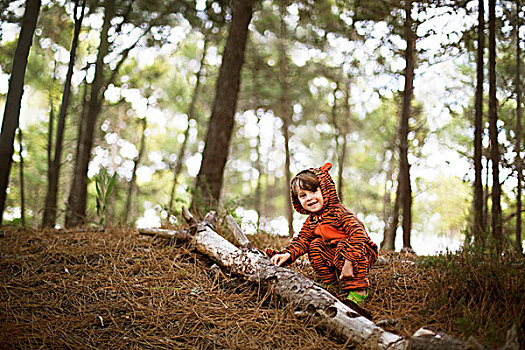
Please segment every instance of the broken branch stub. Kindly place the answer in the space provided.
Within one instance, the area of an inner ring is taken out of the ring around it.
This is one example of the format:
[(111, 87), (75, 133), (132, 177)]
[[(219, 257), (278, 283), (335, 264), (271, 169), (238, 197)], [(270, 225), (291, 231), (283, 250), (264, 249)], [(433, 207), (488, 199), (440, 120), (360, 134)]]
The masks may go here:
[(249, 240), (245, 234), (244, 234), (239, 226), (235, 220), (231, 215), (227, 215), (226, 218), (226, 222), (229, 228), (232, 232), (238, 244), (241, 248), (248, 248), (248, 249), (252, 248), (251, 242)]
[(203, 223), (213, 229), (215, 229), (217, 222), (217, 213), (214, 211), (210, 211), (212, 212), (208, 212), (204, 218)]
[(198, 223), (197, 221), (189, 211), (187, 208), (183, 207), (182, 208), (182, 214), (187, 223), (191, 226), (197, 225)]

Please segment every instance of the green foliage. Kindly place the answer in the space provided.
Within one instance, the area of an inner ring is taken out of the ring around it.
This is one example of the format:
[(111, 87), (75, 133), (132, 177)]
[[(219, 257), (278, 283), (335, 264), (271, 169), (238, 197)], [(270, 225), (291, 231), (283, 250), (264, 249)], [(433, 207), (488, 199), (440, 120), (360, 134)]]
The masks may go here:
[(37, 36), (35, 37), (36, 41), (47, 39), (68, 51), (70, 50), (74, 27), (74, 24), (72, 19), (66, 11), (64, 7), (54, 2), (52, 2), (41, 9), (38, 21), (36, 32)]
[[(420, 264), (432, 277), (431, 310), (426, 311), (431, 314), (433, 310), (445, 308), (450, 316), (455, 319), (455, 326), (459, 332), (468, 336), (472, 335), (479, 339), (484, 339), (493, 344), (504, 344), (507, 330), (513, 326), (522, 327), (525, 316), (525, 276), (523, 269), (525, 262), (523, 255), (514, 253), (510, 250), (499, 254), (496, 242), (489, 241), (485, 246), (471, 245), (458, 252), (423, 258)], [(521, 340), (522, 347), (524, 343), (523, 336)]]
[(0, 48), (0, 68), (3, 72), (7, 74), (11, 74), (12, 67), (15, 49), (16, 49), (17, 42), (16, 41), (8, 42), (6, 41), (1, 43)]
[(115, 172), (112, 176), (106, 171), (108, 170), (103, 169), (95, 176), (96, 190), (96, 204), (97, 216), (99, 221), (98, 224), (103, 227), (107, 221), (107, 207), (110, 194), (114, 185), (117, 173)]
[[(353, 210), (381, 221), (381, 213), (388, 204), (384, 198), (385, 191), (392, 191), (390, 199), (394, 198), (397, 160), (396, 137), (400, 100), (397, 84), (399, 79), (403, 11), (399, 0), (369, 1), (282, 1), (287, 7), (283, 12), (278, 1), (258, 2), (251, 24), (237, 111), (235, 131), (226, 168), (221, 202), (229, 212), (239, 206), (246, 210), (254, 209), (256, 181), (261, 178), (262, 217), (269, 219), (284, 215), (289, 199), (283, 174), (284, 152), (281, 124), (282, 112), (282, 78), (288, 83), (288, 99), (294, 110), (290, 129), (292, 172), (329, 161), (334, 162), (333, 177), (337, 181), (336, 136), (342, 141), (343, 121), (348, 122), (347, 156), (343, 174), (344, 202)], [(147, 151), (140, 164), (151, 172), (151, 179), (137, 178), (136, 214), (141, 215), (146, 206), (160, 208), (167, 203), (173, 180), (173, 168), (178, 156), (204, 40), (209, 44), (201, 90), (190, 132), (183, 170), (179, 178), (177, 195), (175, 213), (190, 202), (194, 171), (202, 146), (212, 105), (230, 11), (229, 2), (205, 0), (205, 9), (197, 10), (193, 1), (127, 0), (117, 2), (111, 37), (111, 52), (106, 58), (108, 76), (113, 73), (121, 54), (147, 24), (154, 26), (131, 53), (108, 88), (94, 142), (95, 153), (90, 166), (117, 170), (120, 181), (114, 181), (110, 212), (117, 217), (122, 212), (133, 147), (138, 148), (136, 118), (148, 117)], [(38, 103), (38, 112), (20, 116), (25, 135), (26, 168), (25, 173), (28, 219), (35, 219), (41, 210), (45, 187), (48, 110), (52, 100), (55, 112), (59, 109), (73, 26), (70, 2), (60, 1), (43, 5), (29, 60), (26, 77), (33, 112)], [(414, 100), (411, 121), (411, 153), (414, 166), (426, 159), (420, 150), (430, 135), (438, 137), (444, 146), (470, 158), (472, 137), (471, 120), (473, 115), (468, 96), (473, 93), (474, 76), (472, 51), (458, 57), (441, 56), (453, 73), (439, 72), (448, 79), (436, 80), (436, 85), (444, 81), (441, 106), (426, 106)], [(414, 225), (421, 225), (427, 234), (445, 234), (462, 231), (470, 197), (468, 181), (437, 174), (436, 180), (414, 179)], [(83, 110), (82, 93), (89, 90), (100, 33), (100, 1), (89, 1), (79, 48), (64, 145), (64, 162), (58, 202), (63, 203), (68, 188), (79, 120)], [(499, 35), (498, 90), (501, 103), (498, 110), (505, 170), (513, 170), (512, 159), (516, 108), (513, 98), (515, 68), (512, 3), (503, 1)], [(504, 186), (505, 233), (514, 234), (515, 191)], [(3, 40), (0, 46), (0, 67), (5, 74), (10, 73), (16, 42)], [(104, 203), (99, 200), (99, 187), (91, 183), (87, 211), (101, 213)], [(12, 175), (8, 206), (18, 207), (20, 179)], [(281, 77), (279, 47), (282, 42), (285, 46), (289, 74)], [(456, 45), (464, 50), (476, 49), (475, 40), (463, 35), (463, 42)], [(346, 121), (344, 86), (350, 84), (350, 117)], [(427, 0), (414, 5), (420, 22), (433, 19), (431, 11), (427, 13), (416, 8)], [(427, 71), (428, 56), (418, 55), (418, 75)], [(0, 8), (2, 22), (17, 23), (3, 4)], [(367, 97), (378, 97), (380, 105), (370, 113)], [(429, 128), (428, 120), (440, 119), (438, 130)], [(444, 117), (428, 114), (437, 107), (442, 107)], [(258, 125), (241, 114), (252, 110)], [(281, 18), (285, 16), (286, 37), (281, 37)], [(333, 125), (331, 112), (335, 101), (337, 126)], [(266, 146), (257, 149), (257, 137), (261, 135)], [(260, 162), (260, 173), (256, 170), (255, 159)], [(109, 224), (105, 214), (98, 220)], [(438, 218), (437, 224), (429, 228), (434, 218)], [(12, 174), (18, 170), (16, 158)], [(422, 84), (416, 84), (416, 97)], [(305, 57), (303, 65), (297, 58)]]
[[(46, 186), (47, 159), (46, 154), (47, 142), (45, 134), (47, 126), (44, 124), (32, 124), (25, 129), (23, 133), (24, 178), (24, 185), (26, 201), (26, 216), (27, 224), (35, 226), (39, 224), (38, 216), (44, 203)], [(9, 191), (6, 203), (6, 208), (16, 208), (21, 206), (19, 169), (20, 163), (18, 137), (15, 142), (15, 151), (11, 171)]]
[(452, 177), (442, 173), (437, 176), (432, 181), (422, 178), (417, 178), (415, 191), (420, 198), (414, 205), (413, 215), (416, 222), (422, 225), (422, 232), (436, 234), (440, 236), (450, 237), (460, 239), (463, 232), (467, 224), (467, 219), (471, 205), (471, 186), (467, 183), (462, 181), (456, 177)]

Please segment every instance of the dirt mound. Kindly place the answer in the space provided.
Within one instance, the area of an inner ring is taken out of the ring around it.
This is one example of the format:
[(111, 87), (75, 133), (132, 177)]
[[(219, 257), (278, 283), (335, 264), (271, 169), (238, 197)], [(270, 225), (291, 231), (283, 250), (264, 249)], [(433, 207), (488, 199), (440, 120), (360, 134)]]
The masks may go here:
[(184, 244), (139, 236), (135, 230), (117, 230), (101, 232), (60, 233), (25, 230), (5, 230), (0, 242), (0, 348), (48, 348), (175, 349), (290, 349), (294, 348), (315, 349), (338, 348), (344, 346), (315, 330), (315, 325), (296, 318), (292, 310), (280, 308), (279, 302), (269, 295), (265, 295), (254, 285), (210, 268), (211, 262), (193, 252)]
[[(185, 243), (141, 236), (134, 230), (117, 229), (100, 232), (93, 231), (66, 233), (17, 229), (2, 229), (4, 234), (0, 239), (0, 348), (30, 348), (195, 349), (339, 349), (347, 346), (316, 327), (312, 320), (302, 318), (256, 285), (244, 281), (221, 270), (205, 257), (197, 253)], [(424, 259), (408, 254), (380, 252), (380, 258), (371, 271), (372, 289), (364, 307), (371, 312), (375, 323), (388, 331), (407, 337), (423, 326), (430, 326), (462, 339), (474, 334), (480, 342), (486, 342), (486, 328), (463, 331), (457, 324), (462, 315), (454, 315), (455, 306), (448, 300), (439, 301), (440, 296), (455, 296), (435, 288), (444, 270), (427, 265)], [(250, 236), (254, 245), (262, 249), (269, 246), (279, 248), (287, 244), (288, 239), (265, 235)], [(290, 267), (313, 279), (313, 272), (306, 260), (299, 260)], [(514, 310), (517, 319), (524, 319), (522, 293), (508, 309)], [(495, 329), (499, 333), (498, 343), (502, 344), (510, 322), (503, 322)], [(336, 296), (343, 297), (338, 290), (329, 290)], [(522, 331), (525, 321), (517, 324)]]

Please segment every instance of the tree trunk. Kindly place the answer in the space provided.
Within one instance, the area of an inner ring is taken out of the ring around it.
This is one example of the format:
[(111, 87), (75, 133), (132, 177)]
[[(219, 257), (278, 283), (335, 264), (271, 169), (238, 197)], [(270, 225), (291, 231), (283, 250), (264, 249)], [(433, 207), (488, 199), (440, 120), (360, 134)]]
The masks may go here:
[(345, 87), (344, 96), (345, 99), (344, 104), (344, 117), (340, 125), (337, 121), (337, 100), (336, 96), (339, 89), (340, 82), (336, 80), (336, 86), (333, 91), (334, 101), (331, 112), (332, 123), (335, 131), (336, 152), (338, 165), (337, 188), (337, 192), (340, 200), (343, 202), (343, 194), (344, 188), (343, 173), (346, 156), (346, 149), (347, 141), (346, 139), (348, 127), (348, 122), (350, 118), (350, 108), (349, 103), (350, 91), (350, 85), (346, 80), (344, 83)]
[(392, 214), (392, 221), (387, 234), (388, 236), (388, 240), (385, 239), (385, 249), (391, 248), (393, 252), (395, 249), (395, 241), (397, 230), (399, 223), (399, 218), (400, 204), (402, 200), (402, 192), (400, 187), (399, 178), (398, 179), (398, 185), (396, 191), (396, 195), (394, 204), (394, 208)]
[(340, 147), (340, 154), (338, 168), (338, 193), (341, 201), (343, 201), (344, 191), (344, 185), (343, 172), (345, 164), (347, 151), (347, 137), (349, 128), (350, 116), (350, 106), (349, 102), (350, 96), (350, 82), (346, 80), (345, 85), (345, 96), (344, 94), (345, 101), (344, 105), (345, 111), (343, 123), (341, 128), (342, 144)]
[[(262, 130), (261, 125), (261, 120), (263, 116), (258, 110), (256, 110), (257, 120), (257, 127), (258, 131), (257, 136), (257, 141), (255, 147), (255, 149), (257, 156), (254, 166), (258, 173), (255, 191), (254, 196), (254, 208), (257, 214), (256, 233), (260, 233), (259, 232), (261, 224), (262, 208), (262, 188), (263, 172), (261, 159), (262, 155), (261, 148), (262, 143), (261, 134)], [(255, 62), (254, 66), (252, 68), (253, 72), (253, 79), (254, 89), (253, 93), (255, 97), (256, 101), (256, 105), (261, 105), (261, 100), (260, 93), (261, 85), (259, 73), (259, 62)]]
[(339, 81), (335, 81), (335, 87), (332, 93), (334, 100), (333, 105), (331, 109), (331, 120), (334, 132), (335, 146), (335, 153), (337, 158), (338, 166), (338, 172), (337, 185), (336, 189), (340, 199), (342, 202), (342, 195), (341, 191), (342, 181), (339, 171), (341, 168), (340, 164), (341, 160), (340, 147), (340, 143), (341, 129), (338, 123), (337, 118), (337, 98), (336, 96), (339, 90)]
[(252, 19), (254, 0), (234, 0), (232, 6), (232, 20), (227, 41), (224, 50), (222, 62), (216, 88), (216, 93), (202, 157), (201, 167), (197, 176), (194, 194), (192, 200), (192, 210), (197, 213), (201, 204), (206, 208), (217, 207), (222, 187), (224, 170), (228, 156), (240, 83), (241, 71), (244, 60), (245, 47), (248, 34), (248, 25)]
[[(54, 99), (51, 93), (51, 88), (48, 92), (49, 106), (48, 133), (47, 142), (47, 174), (49, 179), (52, 167), (52, 154), (54, 139), (53, 141), (54, 125), (55, 120), (54, 109)], [(52, 82), (53, 86), (56, 79), (56, 72), (57, 62), (55, 58)], [(45, 212), (46, 207), (43, 211)]]
[(489, 135), (491, 146), (492, 174), (493, 185), (492, 194), (492, 233), (499, 246), (503, 240), (502, 229), (501, 206), (500, 200), (501, 198), (501, 187), (499, 177), (499, 166), (500, 160), (498, 140), (498, 128), (497, 123), (498, 119), (497, 112), (496, 81), (496, 14), (495, 15), (496, 0), (489, 0)]
[(475, 97), (474, 146), (474, 157), (475, 179), (474, 183), (473, 216), (472, 231), (475, 241), (482, 242), (485, 230), (483, 215), (483, 203), (482, 166), (482, 143), (483, 121), (483, 81), (484, 77), (483, 70), (484, 66), (483, 62), (484, 40), (484, 0), (478, 0), (478, 33), (477, 64), (477, 83)]
[[(134, 166), (132, 172), (132, 176), (129, 184), (124, 213), (124, 218), (123, 223), (128, 225), (128, 220), (130, 216), (131, 211), (135, 212), (132, 207), (132, 205), (136, 184), (136, 176), (137, 170), (145, 151), (147, 122), (146, 118), (140, 119), (142, 127), (141, 137), (140, 141), (139, 152), (134, 162)], [(136, 220), (135, 219), (134, 215), (131, 215), (132, 221)]]
[[(118, 141), (121, 137), (122, 128), (127, 127), (124, 121), (127, 107), (123, 104), (120, 104), (118, 110), (118, 119), (114, 128), (115, 138), (116, 141), (111, 145), (111, 173), (113, 174), (117, 172), (118, 168), (117, 159), (119, 150)], [(106, 225), (110, 226), (114, 225), (115, 221), (116, 213), (116, 205), (115, 207), (116, 200), (117, 186), (118, 182), (115, 182), (112, 190), (109, 194), (108, 204), (107, 208), (107, 212)]]
[[(59, 113), (56, 135), (56, 141), (54, 144), (55, 150), (54, 157), (50, 160), (48, 174), (48, 188), (45, 203), (43, 217), (42, 226), (47, 227), (55, 227), (57, 216), (57, 198), (59, 187), (59, 176), (61, 164), (61, 158), (63, 146), (63, 135), (64, 133), (71, 86), (71, 82), (73, 73), (77, 47), (86, 4), (86, 0), (83, 0), (80, 10), (80, 14), (78, 14), (79, 2), (75, 0), (74, 17), (75, 23), (67, 74), (65, 80), (61, 106)], [(50, 145), (52, 145), (52, 132), (49, 136)], [(52, 146), (49, 146), (49, 151), (51, 151)]]
[(168, 207), (168, 212), (170, 216), (173, 211), (173, 205), (176, 193), (176, 188), (179, 176), (181, 174), (190, 132), (190, 121), (195, 119), (195, 110), (200, 91), (201, 78), (205, 75), (205, 58), (207, 53), (208, 41), (208, 33), (204, 37), (204, 43), (202, 55), (201, 57), (199, 70), (196, 76), (196, 81), (188, 111), (188, 124), (184, 134), (184, 140), (179, 151), (174, 171), (173, 185), (171, 190), (170, 199)]
[[(394, 168), (392, 160), (388, 166), (385, 184), (384, 204), (383, 215), (385, 224), (383, 241), (381, 243), (381, 249), (392, 251), (396, 250), (395, 249), (395, 229), (391, 230), (394, 224), (394, 218), (391, 200), (391, 192), (392, 188), (387, 188), (389, 180), (393, 185), (393, 178)], [(399, 204), (397, 204), (397, 211), (396, 216), (398, 215), (399, 209)], [(397, 230), (398, 221), (396, 219), (395, 225)], [(397, 200), (397, 195), (396, 198), (396, 202), (399, 203)]]
[(290, 139), (289, 130), (292, 114), (292, 110), (289, 95), (289, 90), (287, 78), (288, 76), (288, 61), (285, 41), (287, 37), (287, 33), (286, 24), (284, 20), (286, 9), (285, 1), (281, 0), (279, 3), (280, 9), (280, 28), (279, 51), (279, 59), (280, 79), (281, 93), (280, 100), (281, 108), (282, 130), (284, 138), (285, 156), (285, 169), (284, 167), (285, 177), (284, 192), (288, 225), (288, 233), (289, 237), (293, 237), (294, 233), (293, 226), (293, 209), (290, 199), (290, 191), (291, 173), (290, 171), (291, 161), (289, 145)]
[(5, 206), (8, 184), (14, 149), (13, 145), (16, 131), (19, 125), (19, 119), (22, 96), (24, 91), (24, 87), (25, 73), (30, 49), (40, 9), (41, 0), (27, 0), (25, 12), (22, 20), (21, 29), (14, 57), (13, 64), (5, 106), (1, 132), (0, 135), (0, 224), (1, 226)]
[[(490, 180), (489, 171), (489, 162), (490, 160), (488, 156), (486, 156), (486, 164), (485, 169), (487, 169), (485, 176), (484, 201), (483, 210), (484, 211), (483, 218), (483, 227), (487, 228), (488, 218), (489, 217), (488, 210), (488, 202), (491, 195), (491, 193), (489, 190), (489, 178)], [(487, 153), (488, 155), (488, 151), (487, 149)]]
[(284, 139), (285, 151), (285, 179), (284, 192), (288, 225), (288, 233), (289, 237), (293, 237), (294, 233), (293, 226), (293, 210), (290, 199), (290, 191), (291, 175), (290, 166), (291, 162), (290, 158), (289, 141), (289, 127), (288, 118), (284, 117), (282, 126)]
[(264, 83), (261, 81), (260, 72), (260, 68), (263, 63), (260, 57), (254, 51), (252, 58), (252, 64), (249, 69), (252, 73), (253, 87), (252, 94), (254, 97), (256, 106), (255, 111), (257, 118), (257, 131), (258, 129), (256, 144), (253, 150), (256, 152), (257, 158), (254, 163), (254, 168), (257, 170), (258, 174), (255, 191), (254, 192), (254, 209), (257, 213), (256, 232), (257, 234), (259, 231), (261, 226), (262, 206), (263, 170), (261, 158), (262, 158), (261, 147), (262, 142), (261, 135), (262, 130), (261, 127), (261, 120), (264, 114), (263, 110), (258, 106), (263, 106), (263, 102), (260, 93)]
[(102, 107), (104, 80), (104, 72), (106, 65), (103, 61), (109, 50), (108, 34), (114, 14), (115, 8), (115, 0), (108, 0), (105, 4), (105, 12), (100, 41), (95, 68), (95, 76), (91, 87), (91, 91), (87, 114), (82, 121), (82, 133), (79, 135), (74, 170), (73, 179), (69, 195), (66, 216), (65, 227), (73, 227), (84, 223), (87, 197), (87, 175), (88, 167), (91, 156), (95, 126), (100, 111)]
[(521, 157), (522, 147), (521, 143), (522, 131), (522, 127), (521, 120), (522, 122), (521, 88), (521, 60), (520, 56), (521, 52), (519, 31), (520, 25), (519, 11), (520, 13), (520, 0), (517, 0), (516, 5), (516, 22), (515, 26), (516, 40), (516, 79), (515, 86), (516, 102), (517, 106), (516, 111), (516, 159), (515, 159), (517, 174), (517, 190), (516, 213), (516, 248), (518, 252), (522, 252), (523, 248), (522, 247), (522, 202), (521, 198), (522, 194), (522, 161)]
[(402, 204), (403, 220), (402, 224), (403, 230), (403, 248), (411, 248), (410, 238), (411, 224), (411, 210), (412, 198), (410, 178), (410, 166), (408, 160), (408, 145), (409, 119), (411, 115), (411, 103), (413, 95), (413, 87), (415, 63), (415, 34), (413, 26), (415, 21), (411, 18), (412, 4), (413, 2), (410, 0), (405, 2), (405, 12), (406, 16), (404, 33), (407, 46), (405, 53), (406, 68), (404, 73), (405, 81), (403, 96), (402, 110), (399, 129), (400, 168), (399, 184), (402, 197)]
[(254, 166), (258, 173), (257, 181), (255, 190), (254, 199), (254, 208), (257, 214), (256, 233), (259, 233), (261, 223), (262, 207), (262, 195), (261, 197), (262, 189), (262, 177), (263, 179), (261, 156), (262, 158), (261, 147), (261, 126), (260, 124), (262, 116), (258, 116), (257, 124), (258, 130), (256, 148), (257, 155), (257, 159)]
[(20, 193), (21, 215), (21, 223), (22, 227), (26, 227), (25, 212), (26, 212), (25, 207), (25, 202), (24, 179), (24, 169), (23, 146), (23, 135), (22, 131), (19, 127), (18, 130), (19, 151), (20, 163), (19, 167), (20, 187)]

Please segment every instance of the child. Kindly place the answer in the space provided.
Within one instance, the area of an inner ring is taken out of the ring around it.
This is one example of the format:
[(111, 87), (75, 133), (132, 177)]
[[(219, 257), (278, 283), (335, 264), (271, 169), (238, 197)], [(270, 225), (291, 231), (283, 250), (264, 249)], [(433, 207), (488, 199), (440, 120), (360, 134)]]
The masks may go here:
[(316, 279), (325, 284), (336, 285), (339, 279), (342, 288), (348, 295), (348, 299), (357, 303), (361, 302), (367, 297), (370, 284), (368, 276), (370, 268), (378, 257), (378, 247), (369, 237), (362, 222), (340, 202), (333, 180), (328, 172), (333, 164), (327, 163), (319, 168), (312, 168), (302, 171), (295, 176), (291, 183), (291, 194), (293, 206), (299, 213), (309, 215), (299, 233), (286, 248), (279, 252), (269, 249), (267, 251), (272, 263), (278, 265), (287, 264), (294, 261), (300, 256), (307, 253), (312, 266), (315, 271)]

